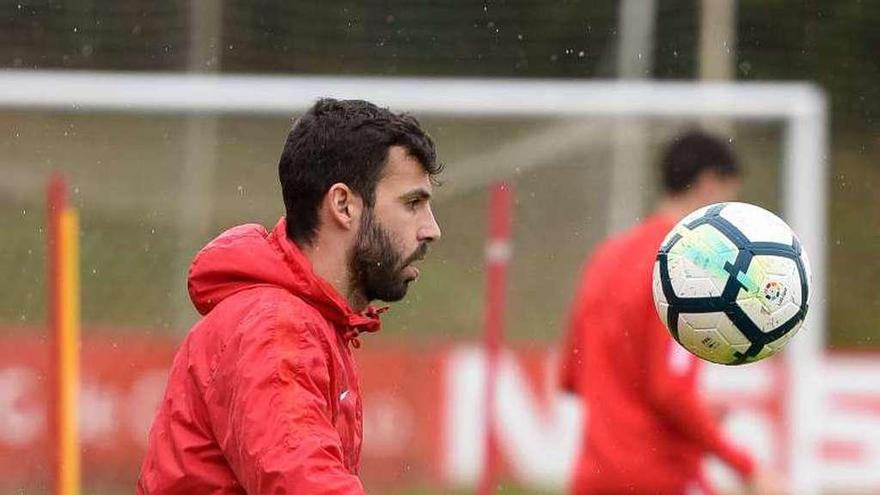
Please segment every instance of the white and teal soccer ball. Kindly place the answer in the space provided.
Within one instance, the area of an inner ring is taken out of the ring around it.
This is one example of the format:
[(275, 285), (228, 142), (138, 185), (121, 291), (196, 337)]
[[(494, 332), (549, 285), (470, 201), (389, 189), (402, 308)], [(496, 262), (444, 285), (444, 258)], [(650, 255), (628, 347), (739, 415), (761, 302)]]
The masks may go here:
[(653, 273), (653, 295), (658, 314), (676, 341), (698, 357), (716, 363), (735, 365), (758, 361), (776, 353), (794, 336), (806, 317), (810, 295), (811, 275), (807, 255), (797, 237), (787, 224), (773, 213), (752, 204), (731, 202), (710, 205), (693, 212), (676, 224), (664, 240), (659, 250)]

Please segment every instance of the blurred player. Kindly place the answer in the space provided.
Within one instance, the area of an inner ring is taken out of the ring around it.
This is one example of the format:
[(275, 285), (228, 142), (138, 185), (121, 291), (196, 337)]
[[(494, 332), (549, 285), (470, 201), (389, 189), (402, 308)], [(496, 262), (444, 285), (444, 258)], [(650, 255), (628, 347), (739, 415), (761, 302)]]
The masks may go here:
[(712, 493), (701, 476), (701, 461), (705, 453), (714, 454), (738, 472), (755, 493), (779, 493), (780, 484), (774, 476), (758, 471), (751, 457), (725, 439), (697, 388), (701, 362), (673, 341), (655, 312), (652, 295), (652, 270), (659, 244), (676, 222), (695, 209), (716, 202), (734, 199), (739, 187), (739, 171), (733, 151), (724, 142), (703, 133), (692, 132), (675, 139), (666, 151), (661, 164), (664, 195), (654, 214), (630, 230), (605, 241), (595, 251), (586, 267), (572, 308), (569, 332), (562, 355), (562, 388), (585, 399), (587, 425), (571, 488), (573, 494), (673, 494)]
[(440, 172), (433, 143), (414, 118), (392, 113), (365, 101), (321, 99), (293, 124), (280, 159), (279, 170), (286, 215), (270, 233), (256, 223), (234, 227), (213, 240), (194, 258), (189, 275), (189, 292), (196, 309), (203, 315), (177, 353), (169, 377), (166, 392), (150, 432), (149, 445), (136, 490), (140, 494), (248, 494), (353, 495), (365, 493), (357, 474), (363, 433), (361, 393), (351, 347), (359, 347), (358, 334), (379, 330), (378, 312), (367, 303), (374, 300), (399, 301), (420, 272), (412, 265), (426, 255), (428, 244), (441, 236), (430, 206), (433, 177)]

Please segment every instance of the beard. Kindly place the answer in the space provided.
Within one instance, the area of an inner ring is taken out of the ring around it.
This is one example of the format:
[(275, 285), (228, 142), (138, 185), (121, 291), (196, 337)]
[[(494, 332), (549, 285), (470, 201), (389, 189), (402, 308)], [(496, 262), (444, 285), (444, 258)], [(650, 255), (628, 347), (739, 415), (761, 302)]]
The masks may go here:
[(365, 210), (351, 258), (352, 287), (357, 288), (365, 297), (367, 301), (380, 300), (388, 302), (399, 301), (405, 296), (410, 282), (415, 279), (405, 277), (404, 269), (413, 262), (424, 257), (427, 252), (427, 244), (423, 243), (412, 253), (408, 256), (398, 250), (390, 233), (377, 222), (371, 210)]

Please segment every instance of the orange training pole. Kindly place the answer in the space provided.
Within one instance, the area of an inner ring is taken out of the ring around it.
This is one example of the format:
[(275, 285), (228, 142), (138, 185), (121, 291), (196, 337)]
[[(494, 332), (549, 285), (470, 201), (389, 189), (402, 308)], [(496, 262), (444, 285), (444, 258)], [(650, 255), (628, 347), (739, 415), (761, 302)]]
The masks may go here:
[(78, 495), (80, 491), (80, 476), (77, 402), (79, 383), (79, 324), (80, 320), (78, 218), (76, 211), (67, 206), (65, 179), (55, 174), (50, 180), (48, 188), (48, 267), (49, 309), (48, 314), (51, 334), (50, 345), (50, 373), (49, 430), (52, 448), (54, 494), (59, 495)]

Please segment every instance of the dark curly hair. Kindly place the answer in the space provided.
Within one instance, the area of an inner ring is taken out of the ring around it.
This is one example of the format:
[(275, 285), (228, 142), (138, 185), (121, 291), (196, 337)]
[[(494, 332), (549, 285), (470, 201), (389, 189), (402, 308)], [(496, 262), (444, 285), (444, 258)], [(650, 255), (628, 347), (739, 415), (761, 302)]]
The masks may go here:
[(711, 170), (722, 177), (739, 177), (739, 168), (736, 156), (731, 146), (725, 141), (719, 138), (700, 131), (692, 130), (677, 137), (668, 145), (661, 162), (661, 168), (664, 191), (669, 194), (676, 195), (684, 192), (692, 186), (705, 170)]
[(415, 118), (407, 114), (398, 114), (363, 100), (341, 100), (322, 98), (296, 120), (288, 135), (279, 163), (279, 175), (286, 212), (288, 237), (298, 243), (307, 245), (312, 242), (318, 227), (318, 206), (331, 186), (336, 183), (344, 183), (364, 200), (366, 207), (371, 208), (375, 202), (375, 190), (388, 156), (389, 147), (401, 146), (423, 166), (432, 179), (443, 169), (437, 161), (434, 143)]

